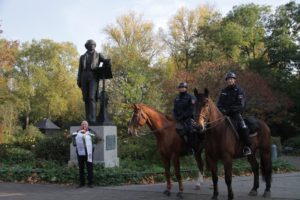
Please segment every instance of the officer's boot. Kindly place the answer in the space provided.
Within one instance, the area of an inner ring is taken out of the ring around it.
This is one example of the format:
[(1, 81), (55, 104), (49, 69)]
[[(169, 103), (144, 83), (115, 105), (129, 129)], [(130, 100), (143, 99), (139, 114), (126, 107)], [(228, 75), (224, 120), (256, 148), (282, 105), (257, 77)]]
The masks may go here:
[(244, 128), (240, 130), (240, 134), (242, 139), (245, 144), (245, 148), (244, 146), (243, 151), (244, 156), (247, 156), (252, 154), (252, 146), (249, 135), (249, 131), (248, 128)]
[(187, 148), (187, 153), (189, 154), (193, 154), (192, 144), (192, 140), (190, 132), (186, 132), (184, 136), (185, 140), (186, 138)]

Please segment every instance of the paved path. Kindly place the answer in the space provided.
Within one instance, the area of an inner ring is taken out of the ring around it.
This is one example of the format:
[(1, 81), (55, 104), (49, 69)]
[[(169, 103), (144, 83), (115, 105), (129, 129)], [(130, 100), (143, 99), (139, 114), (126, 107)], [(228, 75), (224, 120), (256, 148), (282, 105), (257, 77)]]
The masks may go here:
[[(118, 186), (112, 187), (103, 187), (85, 188), (77, 189), (73, 186), (68, 186), (45, 184), (36, 184), (32, 185), (28, 184), (12, 183), (0, 183), (0, 200), (115, 200), (170, 200), (177, 199), (176, 194), (177, 190), (177, 183), (174, 183), (174, 188), (170, 197), (167, 197), (162, 194), (165, 184), (139, 185)], [(300, 172), (294, 172), (296, 173), (276, 174), (273, 176), (272, 189), (272, 199), (300, 199)], [(249, 200), (260, 199), (265, 199), (261, 197), (264, 190), (264, 183), (260, 181), (260, 187), (258, 191), (259, 195), (255, 197), (246, 196), (252, 185), (252, 177), (233, 177), (233, 187), (235, 195), (235, 199)], [(191, 200), (210, 199), (212, 192), (211, 180), (209, 178), (204, 181), (203, 186), (201, 190), (194, 190), (194, 181), (188, 181), (184, 183), (185, 189), (184, 200)], [(227, 191), (223, 178), (219, 178), (219, 183), (220, 193), (219, 200), (227, 199)]]

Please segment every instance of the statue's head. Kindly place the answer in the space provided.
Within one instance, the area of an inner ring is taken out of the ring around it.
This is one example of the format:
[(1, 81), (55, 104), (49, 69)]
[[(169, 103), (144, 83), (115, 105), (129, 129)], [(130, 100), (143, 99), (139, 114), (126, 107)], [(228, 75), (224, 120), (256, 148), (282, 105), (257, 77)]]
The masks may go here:
[(88, 42), (85, 43), (85, 47), (88, 51), (92, 51), (95, 50), (96, 44), (94, 40), (90, 39), (86, 41)]

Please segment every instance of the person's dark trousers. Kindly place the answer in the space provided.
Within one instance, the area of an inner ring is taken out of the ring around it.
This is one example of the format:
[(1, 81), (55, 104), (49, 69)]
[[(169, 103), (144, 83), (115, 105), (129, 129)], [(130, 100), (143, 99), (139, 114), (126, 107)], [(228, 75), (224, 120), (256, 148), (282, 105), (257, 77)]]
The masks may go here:
[(242, 115), (239, 113), (237, 113), (231, 116), (231, 117), (237, 124), (238, 128), (238, 132), (242, 140), (245, 144), (247, 146), (251, 148), (251, 143), (249, 135), (249, 130), (245, 123), (245, 121), (243, 119)]
[(87, 162), (87, 156), (77, 156), (78, 160), (79, 170), (79, 176), (80, 186), (86, 185), (85, 184), (85, 172), (84, 170), (86, 164), (87, 172), (87, 176), (88, 184), (89, 186), (93, 185), (93, 163), (89, 162)]
[(252, 147), (249, 135), (249, 131), (248, 128), (244, 128), (239, 130), (240, 134), (240, 135), (242, 139), (246, 146), (250, 147), (250, 148)]
[(83, 99), (85, 103), (86, 118), (89, 123), (95, 123), (96, 121), (96, 98), (98, 86), (98, 80), (95, 76), (92, 71), (85, 71), (87, 72), (83, 72), (82, 76), (81, 89), (82, 89)]

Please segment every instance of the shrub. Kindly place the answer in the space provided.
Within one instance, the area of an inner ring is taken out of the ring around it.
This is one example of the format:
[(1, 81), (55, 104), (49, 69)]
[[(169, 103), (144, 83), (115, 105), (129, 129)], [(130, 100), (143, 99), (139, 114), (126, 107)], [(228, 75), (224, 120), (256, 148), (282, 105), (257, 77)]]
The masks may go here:
[(41, 139), (45, 137), (45, 135), (40, 132), (38, 128), (32, 125), (29, 125), (29, 126), (27, 129), (23, 130), (18, 133), (14, 142), (13, 143), (14, 145), (25, 149), (29, 149), (29, 150), (33, 148)]
[(298, 137), (293, 137), (288, 139), (284, 142), (284, 146), (292, 147), (297, 151), (295, 152), (300, 153), (300, 136), (296, 136)]
[(1, 154), (0, 160), (7, 163), (19, 163), (33, 160), (34, 159), (34, 155), (31, 151), (21, 148), (17, 147), (13, 147), (2, 145), (1, 150), (2, 151)]
[(37, 158), (41, 158), (47, 160), (54, 160), (59, 162), (60, 163), (65, 163), (68, 161), (69, 157), (69, 149), (70, 141), (65, 139), (62, 135), (59, 135), (51, 137), (46, 137), (42, 139), (36, 144), (35, 149), (35, 155)]

